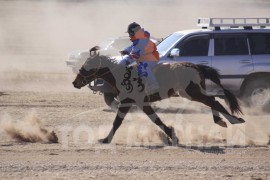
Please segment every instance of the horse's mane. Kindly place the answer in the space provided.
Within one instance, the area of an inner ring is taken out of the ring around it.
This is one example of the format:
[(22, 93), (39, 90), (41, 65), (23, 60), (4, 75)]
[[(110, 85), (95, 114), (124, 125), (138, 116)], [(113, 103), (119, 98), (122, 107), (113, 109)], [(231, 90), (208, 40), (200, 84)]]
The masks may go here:
[(115, 65), (119, 65), (116, 59), (110, 57), (105, 55), (103, 55), (98, 52), (100, 49), (100, 47), (98, 46), (94, 46), (89, 50), (90, 54), (90, 56), (85, 62), (83, 66), (85, 67), (83, 68), (89, 69), (101, 66), (101, 65), (104, 66), (104, 65), (108, 67), (115, 66)]
[(113, 63), (116, 64), (118, 64), (116, 60), (112, 58), (111, 58), (108, 56), (104, 55), (100, 55), (100, 53), (98, 52), (101, 48), (99, 46), (95, 46), (93, 47), (89, 50), (90, 54), (90, 57), (93, 56), (97, 55), (98, 56), (102, 59), (108, 60)]
[(117, 60), (108, 56), (104, 55), (100, 55), (98, 54), (94, 56), (90, 56), (85, 62), (83, 66), (86, 70), (89, 70), (93, 68), (97, 68), (102, 66), (103, 67), (109, 67), (109, 68), (111, 67), (120, 66), (120, 64), (118, 64)]
[(115, 65), (119, 65), (118, 61), (114, 58), (108, 57), (110, 56), (103, 55), (99, 55), (99, 56), (101, 59), (102, 60), (107, 63), (110, 64)]

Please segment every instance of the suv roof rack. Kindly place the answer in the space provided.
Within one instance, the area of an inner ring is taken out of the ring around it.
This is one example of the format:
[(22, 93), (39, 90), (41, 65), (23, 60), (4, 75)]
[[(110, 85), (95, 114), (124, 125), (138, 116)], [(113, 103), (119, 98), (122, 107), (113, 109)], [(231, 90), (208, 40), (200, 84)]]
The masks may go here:
[(210, 28), (214, 28), (216, 30), (220, 30), (221, 27), (226, 27), (235, 28), (244, 27), (244, 29), (253, 29), (253, 27), (257, 27), (264, 28), (267, 26), (270, 26), (270, 18), (199, 18), (198, 20), (198, 24), (196, 24), (204, 29)]

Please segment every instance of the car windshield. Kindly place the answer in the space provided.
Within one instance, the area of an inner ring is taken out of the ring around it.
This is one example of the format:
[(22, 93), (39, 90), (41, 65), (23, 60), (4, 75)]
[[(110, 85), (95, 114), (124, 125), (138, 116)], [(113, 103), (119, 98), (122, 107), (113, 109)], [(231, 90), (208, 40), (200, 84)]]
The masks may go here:
[(164, 39), (162, 42), (161, 41), (159, 45), (158, 43), (157, 49), (160, 55), (161, 56), (165, 55), (166, 52), (183, 36), (183, 34), (175, 33), (172, 34)]
[(128, 37), (124, 37), (122, 38), (116, 38), (108, 39), (108, 40), (101, 43), (100, 45), (101, 49), (100, 53), (103, 55), (112, 56), (116, 56), (121, 54), (118, 52), (132, 44)]

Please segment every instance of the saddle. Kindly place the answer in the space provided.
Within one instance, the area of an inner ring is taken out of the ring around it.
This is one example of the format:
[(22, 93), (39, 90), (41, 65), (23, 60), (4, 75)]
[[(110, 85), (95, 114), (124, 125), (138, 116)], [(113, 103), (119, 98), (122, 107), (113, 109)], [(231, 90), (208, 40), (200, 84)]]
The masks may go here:
[(152, 72), (155, 74), (159, 71), (165, 68), (169, 68), (171, 65), (171, 64), (167, 62), (163, 62), (158, 64), (153, 68)]

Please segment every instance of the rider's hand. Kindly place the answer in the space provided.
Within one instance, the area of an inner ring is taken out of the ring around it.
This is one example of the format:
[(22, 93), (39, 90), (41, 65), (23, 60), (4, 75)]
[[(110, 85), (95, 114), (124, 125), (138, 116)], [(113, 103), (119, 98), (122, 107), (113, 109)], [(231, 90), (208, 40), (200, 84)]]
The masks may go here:
[(120, 51), (120, 53), (122, 56), (130, 54), (126, 51), (124, 50), (122, 51)]

